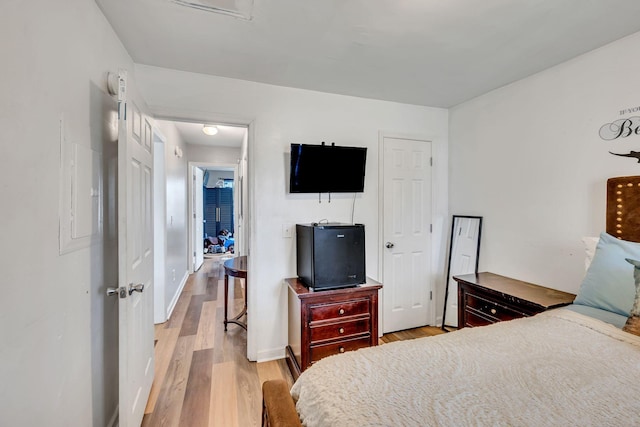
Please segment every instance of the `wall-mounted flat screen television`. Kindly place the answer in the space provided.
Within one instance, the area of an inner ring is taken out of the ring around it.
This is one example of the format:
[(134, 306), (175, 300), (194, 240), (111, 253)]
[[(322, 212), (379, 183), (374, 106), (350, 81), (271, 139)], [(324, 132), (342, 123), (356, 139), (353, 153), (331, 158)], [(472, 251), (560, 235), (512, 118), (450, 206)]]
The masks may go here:
[(364, 188), (365, 168), (367, 147), (354, 147), (326, 145), (291, 144), (290, 175), (290, 193), (324, 193), (363, 192)]

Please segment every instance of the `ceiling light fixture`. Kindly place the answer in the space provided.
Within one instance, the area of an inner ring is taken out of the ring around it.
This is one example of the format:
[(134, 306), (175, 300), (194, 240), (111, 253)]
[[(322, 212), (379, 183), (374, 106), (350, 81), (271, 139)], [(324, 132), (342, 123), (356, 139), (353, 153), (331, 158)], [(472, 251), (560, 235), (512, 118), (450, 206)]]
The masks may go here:
[(205, 124), (204, 126), (203, 124), (203, 133), (205, 133), (207, 135), (212, 136), (218, 133), (218, 129), (217, 127), (213, 125), (209, 125)]

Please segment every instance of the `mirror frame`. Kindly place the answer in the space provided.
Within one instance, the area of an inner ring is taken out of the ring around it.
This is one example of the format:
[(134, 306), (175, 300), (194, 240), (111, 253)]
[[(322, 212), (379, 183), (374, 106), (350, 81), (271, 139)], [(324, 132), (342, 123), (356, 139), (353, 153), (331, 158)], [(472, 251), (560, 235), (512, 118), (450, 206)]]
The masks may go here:
[[(441, 328), (443, 331), (450, 332), (446, 328), (446, 315), (449, 290), (449, 283), (451, 279), (451, 264), (452, 250), (454, 247), (454, 236), (457, 220), (461, 218), (472, 219), (478, 219), (479, 221), (476, 250), (476, 260), (474, 268), (474, 273), (477, 274), (478, 272), (479, 259), (483, 217), (481, 216), (457, 215), (452, 215), (450, 242), (448, 260), (447, 273), (445, 281), (445, 294)], [(455, 272), (452, 274), (471, 274), (469, 273), (465, 273)]]

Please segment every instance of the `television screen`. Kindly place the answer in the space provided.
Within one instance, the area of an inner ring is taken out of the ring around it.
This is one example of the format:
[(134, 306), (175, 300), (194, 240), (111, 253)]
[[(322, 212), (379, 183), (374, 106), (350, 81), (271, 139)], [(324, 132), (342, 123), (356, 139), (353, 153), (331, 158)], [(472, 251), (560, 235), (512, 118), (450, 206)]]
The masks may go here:
[(365, 171), (366, 153), (367, 148), (325, 145), (291, 144), (290, 193), (329, 193), (352, 192), (363, 192)]

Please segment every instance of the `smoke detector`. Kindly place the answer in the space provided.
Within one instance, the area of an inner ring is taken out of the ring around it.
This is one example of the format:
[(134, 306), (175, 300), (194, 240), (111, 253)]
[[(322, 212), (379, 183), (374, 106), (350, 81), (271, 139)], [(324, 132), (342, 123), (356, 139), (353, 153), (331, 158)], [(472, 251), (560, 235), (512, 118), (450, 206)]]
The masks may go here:
[(171, 0), (173, 3), (190, 8), (228, 15), (247, 20), (252, 20), (253, 2), (255, 0)]

